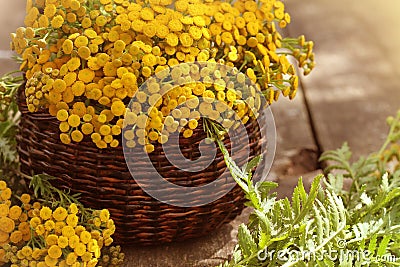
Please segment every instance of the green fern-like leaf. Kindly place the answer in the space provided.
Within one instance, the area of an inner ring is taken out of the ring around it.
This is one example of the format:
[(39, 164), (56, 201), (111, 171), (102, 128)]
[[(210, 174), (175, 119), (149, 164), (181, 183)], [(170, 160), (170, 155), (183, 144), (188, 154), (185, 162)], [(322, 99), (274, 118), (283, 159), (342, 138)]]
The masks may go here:
[(389, 243), (391, 240), (391, 235), (385, 235), (379, 244), (377, 251), (376, 255), (380, 257), (386, 254), (388, 250)]
[(302, 206), (300, 212), (296, 217), (294, 220), (293, 224), (296, 224), (301, 221), (312, 208), (315, 199), (316, 199), (320, 186), (320, 182), (323, 176), (319, 174), (313, 181), (311, 187), (310, 192), (308, 196), (304, 188), (304, 186), (302, 182), (302, 179), (299, 179), (299, 181), (298, 185), (295, 189), (297, 192), (299, 196), (302, 203)]
[(249, 256), (253, 254), (258, 252), (258, 247), (253, 238), (249, 230), (245, 224), (241, 224), (239, 227), (238, 234), (238, 242), (243, 255), (245, 256)]
[[(328, 173), (327, 180), (320, 176), (316, 177), (308, 194), (300, 178), (291, 198), (279, 199), (269, 191), (276, 185), (269, 183), (252, 185), (250, 168), (238, 168), (220, 142), (220, 146), (232, 175), (244, 191), (250, 206), (254, 208), (247, 226), (240, 226), (238, 240), (239, 244), (234, 251), (235, 258), (224, 265), (233, 267), (246, 266), (258, 267), (265, 266), (273, 267), (282, 266), (305, 266), (309, 267), (320, 266), (339, 266), (343, 267), (358, 266), (372, 266), (377, 267), (400, 266), (400, 260), (395, 261), (395, 257), (400, 257), (400, 173), (399, 167), (388, 169), (389, 156), (383, 154), (382, 150), (352, 163), (351, 158), (352, 153), (347, 144), (336, 150), (323, 153), (321, 160), (329, 161), (328, 172), (338, 169), (341, 173)], [(280, 259), (276, 254), (266, 259), (257, 258), (257, 250), (296, 252), (310, 252), (317, 257)], [(333, 251), (348, 253), (370, 251), (363, 257), (349, 257), (332, 259), (323, 251)], [(392, 135), (400, 130), (400, 126), (392, 126), (388, 138), (383, 147), (387, 147), (394, 140)], [(350, 179), (351, 185), (350, 190), (345, 190), (346, 179)], [(400, 122), (400, 111), (396, 119), (396, 125)], [(254, 167), (252, 163), (246, 166)], [(321, 181), (325, 186), (321, 187)]]

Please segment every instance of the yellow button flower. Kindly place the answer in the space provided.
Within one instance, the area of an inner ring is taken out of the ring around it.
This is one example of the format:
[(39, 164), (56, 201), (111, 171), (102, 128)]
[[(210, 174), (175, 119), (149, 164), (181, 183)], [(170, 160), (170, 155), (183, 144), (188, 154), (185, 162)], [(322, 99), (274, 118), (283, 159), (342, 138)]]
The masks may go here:
[(252, 21), (250, 22), (246, 25), (246, 28), (249, 34), (254, 36), (257, 35), (258, 31), (259, 31), (259, 27), (257, 22)]
[(78, 75), (78, 79), (83, 82), (88, 83), (92, 82), (95, 76), (95, 72), (93, 70), (86, 68), (84, 69), (79, 71)]
[(66, 258), (66, 263), (70, 265), (72, 265), (77, 262), (77, 255), (73, 252), (72, 252), (68, 254)]
[(111, 127), (108, 125), (102, 125), (99, 130), (99, 133), (104, 136), (109, 135), (111, 132)]
[(191, 36), (189, 35), (191, 34), (186, 33), (182, 33), (179, 37), (179, 39), (182, 45), (186, 47), (191, 47), (193, 43), (193, 40)]
[(53, 213), (53, 218), (57, 221), (62, 221), (66, 219), (64, 218), (66, 218), (68, 214), (64, 207), (58, 207)]
[[(49, 231), (53, 231), (51, 230), (55, 229), (55, 224), (53, 220), (47, 220), (44, 225), (46, 230)], [(47, 243), (49, 243), (48, 241)]]
[(60, 123), (59, 127), (60, 131), (64, 133), (68, 132), (70, 128), (68, 122), (64, 121)]
[(9, 210), (9, 218), (13, 219), (14, 220), (18, 220), (22, 213), (22, 211), (21, 207), (17, 206), (12, 206)]
[(153, 67), (153, 66), (157, 64), (157, 60), (155, 56), (152, 54), (147, 54), (143, 56), (142, 61), (145, 66)]
[(71, 143), (71, 139), (69, 135), (65, 133), (61, 133), (63, 134), (60, 134), (60, 141), (64, 144), (69, 144)]
[(155, 36), (157, 32), (157, 26), (153, 23), (145, 23), (147, 24), (143, 25), (143, 32), (147, 37), (151, 38)]
[(173, 47), (178, 45), (179, 40), (177, 35), (173, 33), (169, 33), (168, 35), (167, 33), (166, 40), (167, 44)]
[[(144, 148), (144, 149), (146, 153), (150, 153), (154, 151), (155, 148), (153, 144), (146, 144)], [(105, 245), (108, 246), (114, 241), (110, 238), (107, 238), (105, 241)]]
[(101, 141), (101, 135), (98, 133), (93, 133), (92, 132), (91, 137), (94, 143), (99, 143), (97, 142)]
[(195, 40), (200, 40), (201, 36), (202, 38), (203, 33), (202, 29), (199, 27), (195, 26), (191, 26), (189, 29), (189, 33), (191, 37)]
[(145, 77), (150, 77), (152, 73), (152, 72), (151, 68), (150, 68), (146, 66), (144, 67), (143, 67), (142, 71), (142, 75)]
[(65, 54), (71, 54), (73, 50), (74, 46), (73, 47), (73, 43), (70, 39), (66, 39), (63, 43), (62, 45), (62, 49)]
[(178, 32), (182, 31), (183, 27), (183, 26), (182, 22), (178, 19), (173, 19), (171, 20), (170, 20), (168, 24), (168, 28), (172, 31)]
[(64, 22), (64, 18), (60, 15), (58, 15), (54, 17), (51, 21), (51, 26), (55, 29), (61, 28), (61, 26), (62, 26)]
[(51, 234), (47, 236), (45, 240), (47, 245), (49, 246), (56, 245), (58, 241), (58, 236), (54, 234)]
[(79, 116), (75, 114), (72, 114), (72, 115), (68, 117), (68, 124), (72, 127), (78, 127), (80, 125), (81, 121)]
[(154, 20), (154, 11), (150, 8), (146, 7), (141, 10), (140, 11), (140, 17), (144, 20), (145, 20), (149, 21)]
[(67, 237), (61, 236), (58, 239), (57, 243), (58, 247), (60, 247), (62, 249), (66, 248), (69, 244), (69, 241)]
[(9, 238), (12, 243), (17, 244), (21, 242), (23, 238), (23, 235), (21, 231), (17, 230), (17, 231), (12, 232), (10, 236), (10, 238)]
[(190, 138), (193, 134), (193, 130), (189, 129), (186, 129), (183, 133), (183, 137), (188, 138)]
[(78, 245), (77, 243), (74, 249), (74, 253), (75, 252), (77, 256), (83, 256), (86, 251), (86, 245), (82, 243), (78, 243)]
[(44, 10), (44, 15), (49, 18), (51, 18), (56, 14), (57, 10), (56, 6), (53, 4), (47, 4)]
[(62, 122), (67, 121), (69, 116), (68, 111), (64, 110), (66, 109), (62, 109), (58, 111), (57, 114), (57, 119)]
[(48, 207), (44, 206), (46, 207), (42, 207), (40, 211), (40, 216), (43, 220), (47, 220), (51, 218), (52, 214), (52, 210)]
[(87, 60), (89, 59), (91, 55), (91, 51), (89, 47), (85, 46), (80, 46), (82, 47), (79, 47), (78, 51), (78, 55), (83, 59)]
[(175, 7), (177, 11), (184, 12), (187, 10), (188, 6), (188, 2), (183, 0), (179, 0), (175, 2)]
[(95, 21), (97, 26), (101, 27), (107, 24), (107, 18), (103, 15), (101, 15), (97, 17)]
[(61, 248), (57, 245), (52, 245), (48, 250), (48, 256), (49, 256), (53, 259), (57, 259), (61, 257), (62, 253), (62, 252)]
[(121, 101), (116, 101), (112, 103), (111, 108), (111, 112), (116, 116), (122, 116), (125, 112), (125, 104)]
[(81, 142), (83, 140), (83, 136), (82, 132), (78, 130), (75, 130), (71, 132), (71, 139), (75, 142)]

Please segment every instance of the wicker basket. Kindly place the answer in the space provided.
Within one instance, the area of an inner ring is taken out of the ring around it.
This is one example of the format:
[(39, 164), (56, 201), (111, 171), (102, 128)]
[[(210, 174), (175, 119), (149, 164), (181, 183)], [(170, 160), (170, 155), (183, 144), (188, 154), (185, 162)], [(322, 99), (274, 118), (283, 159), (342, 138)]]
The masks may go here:
[[(243, 209), (244, 198), (241, 189), (237, 186), (223, 197), (207, 205), (186, 208), (169, 205), (152, 198), (141, 189), (132, 178), (125, 162), (123, 151), (122, 147), (103, 150), (99, 149), (89, 140), (76, 144), (63, 145), (59, 139), (58, 122), (55, 118), (44, 112), (28, 113), (21, 88), (19, 96), (19, 105), (21, 113), (20, 132), (17, 138), (22, 172), (26, 174), (37, 174), (44, 173), (57, 177), (55, 184), (58, 188), (70, 189), (72, 193), (81, 193), (81, 201), (89, 207), (98, 209), (105, 208), (109, 209), (118, 229), (113, 238), (118, 244), (132, 244), (136, 243), (149, 244), (179, 241), (208, 234), (236, 217)], [(219, 178), (218, 186), (221, 190), (227, 186), (233, 186), (234, 181), (229, 176), (229, 172), (224, 172), (226, 168), (221, 151), (218, 151), (215, 161), (206, 170), (196, 173), (186, 173), (172, 166), (165, 157), (161, 146), (156, 146), (155, 151), (150, 154), (151, 161), (161, 175), (170, 182), (184, 186), (198, 186), (207, 184)], [(198, 146), (200, 141), (206, 137), (201, 122), (190, 139), (180, 138), (179, 142), (182, 154), (189, 159), (195, 159), (199, 157)], [(249, 139), (251, 157), (260, 153), (262, 144), (260, 129), (256, 121), (252, 121), (246, 125), (248, 134), (239, 134), (234, 136), (239, 140), (243, 139), (245, 144)], [(200, 190), (197, 197), (201, 199), (204, 195)], [(246, 159), (242, 159), (240, 164), (244, 164)], [(230, 147), (229, 139), (225, 144)], [(172, 190), (169, 195), (174, 196)]]

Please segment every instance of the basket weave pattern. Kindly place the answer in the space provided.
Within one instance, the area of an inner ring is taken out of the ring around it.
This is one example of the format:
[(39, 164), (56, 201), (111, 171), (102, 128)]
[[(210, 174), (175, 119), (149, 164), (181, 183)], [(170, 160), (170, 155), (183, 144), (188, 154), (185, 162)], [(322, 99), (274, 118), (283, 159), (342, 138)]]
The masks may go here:
[[(19, 102), (21, 114), (20, 132), (17, 138), (22, 172), (29, 175), (44, 173), (57, 177), (54, 184), (59, 188), (71, 190), (71, 193), (81, 193), (81, 201), (90, 208), (100, 209), (105, 208), (109, 209), (117, 227), (114, 239), (118, 244), (150, 244), (179, 241), (205, 235), (234, 219), (242, 211), (244, 202), (242, 190), (236, 185), (228, 194), (210, 204), (194, 207), (177, 207), (160, 202), (147, 194), (142, 190), (131, 176), (126, 164), (122, 147), (103, 150), (97, 148), (90, 139), (77, 144), (63, 145), (59, 139), (58, 120), (46, 113), (29, 113), (21, 92)], [(197, 187), (217, 180), (217, 190), (232, 186), (234, 182), (227, 172), (222, 153), (218, 150), (216, 158), (211, 165), (201, 172), (188, 173), (173, 166), (166, 158), (159, 144), (149, 156), (158, 172), (170, 182), (183, 186)], [(238, 138), (239, 142), (248, 144), (251, 157), (260, 154), (262, 143), (259, 125), (255, 120), (246, 124), (247, 134), (238, 134), (233, 138)], [(201, 122), (192, 137), (187, 139), (179, 138), (180, 152), (188, 159), (197, 159), (200, 155), (198, 148), (199, 142), (206, 137)], [(199, 201), (208, 196), (200, 190), (195, 193)], [(241, 158), (238, 163), (243, 166), (247, 159)], [(142, 150), (138, 151), (133, 150), (129, 152), (143, 155)], [(226, 139), (225, 144), (230, 150), (230, 140)], [(172, 191), (167, 193), (173, 198), (176, 194)]]

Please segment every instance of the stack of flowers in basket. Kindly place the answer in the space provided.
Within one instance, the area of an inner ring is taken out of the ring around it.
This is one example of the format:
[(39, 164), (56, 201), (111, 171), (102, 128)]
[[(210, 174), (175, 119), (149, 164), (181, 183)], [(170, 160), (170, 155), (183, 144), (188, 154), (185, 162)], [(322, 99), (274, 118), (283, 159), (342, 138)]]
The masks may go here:
[[(167, 142), (170, 134), (179, 131), (186, 138), (190, 138), (201, 117), (207, 115), (217, 119), (224, 109), (216, 103), (224, 103), (238, 114), (224, 122), (226, 127), (235, 127), (237, 122), (245, 123), (257, 115), (253, 108), (260, 109), (254, 89), (263, 94), (270, 104), (281, 95), (294, 98), (298, 84), (298, 78), (294, 67), (287, 58), (294, 57), (307, 75), (314, 66), (313, 43), (305, 41), (304, 36), (283, 39), (277, 28), (284, 28), (291, 20), (281, 1), (271, 0), (239, 0), (234, 2), (206, 0), (151, 0), (139, 1), (117, 0), (27, 0), (25, 27), (18, 28), (12, 36), (12, 47), (22, 58), (20, 70), (24, 72), (26, 79), (25, 97), (29, 112), (48, 112), (59, 120), (60, 140), (65, 144), (90, 139), (100, 148), (120, 146), (123, 123), (131, 127), (124, 134), (127, 147), (143, 146), (145, 151), (152, 152), (155, 144)], [(186, 75), (192, 78), (191, 82), (172, 88), (168, 81), (163, 82), (161, 78), (170, 75), (177, 81)], [(246, 96), (236, 89), (244, 87), (252, 89)], [(201, 107), (199, 98), (209, 99), (207, 107)], [(224, 70), (216, 70), (216, 63), (228, 67)], [(246, 78), (253, 83), (255, 88), (245, 84)], [(125, 109), (132, 98), (134, 103), (130, 108)], [(151, 82), (155, 75), (161, 82)], [(230, 68), (234, 78), (226, 73)], [(147, 82), (146, 91), (140, 86)]]

